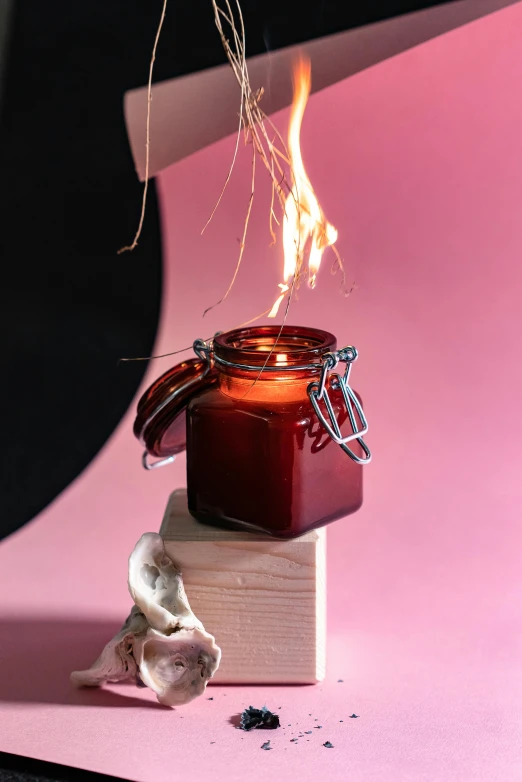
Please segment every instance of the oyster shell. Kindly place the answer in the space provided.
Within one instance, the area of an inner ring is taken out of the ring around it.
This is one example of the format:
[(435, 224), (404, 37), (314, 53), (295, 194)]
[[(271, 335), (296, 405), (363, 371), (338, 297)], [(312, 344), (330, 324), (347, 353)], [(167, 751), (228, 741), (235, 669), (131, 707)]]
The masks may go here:
[(70, 681), (77, 686), (98, 686), (108, 681), (117, 682), (139, 675), (143, 683), (154, 691), (160, 703), (171, 706), (181, 705), (189, 702), (203, 693), (209, 680), (214, 674), (219, 664), (221, 652), (213, 636), (209, 634), (191, 610), (184, 588), (181, 572), (166, 554), (161, 536), (156, 533), (146, 533), (140, 538), (129, 559), (128, 587), (135, 604), (120, 632), (106, 645), (100, 656), (88, 670), (72, 672)]

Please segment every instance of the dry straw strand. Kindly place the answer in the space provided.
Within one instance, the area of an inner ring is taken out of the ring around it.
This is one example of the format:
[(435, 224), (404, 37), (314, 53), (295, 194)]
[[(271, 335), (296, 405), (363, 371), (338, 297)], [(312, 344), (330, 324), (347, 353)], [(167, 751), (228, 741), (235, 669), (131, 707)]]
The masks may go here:
[[(259, 157), (271, 177), (272, 189), (269, 217), (269, 228), (273, 243), (276, 237), (272, 221), (279, 223), (275, 214), (274, 205), (276, 196), (284, 214), (286, 196), (291, 190), (286, 180), (284, 165), (290, 163), (285, 143), (281, 135), (259, 105), (263, 92), (262, 88), (254, 91), (251, 86), (246, 61), (246, 41), (244, 21), (239, 0), (235, 0), (235, 7), (238, 20), (239, 30), (236, 24), (234, 13), (230, 0), (224, 0), (224, 8), (220, 7), (217, 0), (212, 0), (216, 25), (228, 60), (241, 90), (239, 125), (231, 165), (216, 204), (202, 231), (204, 231), (212, 219), (221, 201), (232, 174), (237, 157), (241, 133), (244, 129), (245, 140), (252, 144), (253, 152), (253, 173), (251, 193), (248, 203), (238, 260), (231, 280), (224, 294), (219, 300), (204, 311), (204, 315), (224, 301), (228, 296), (236, 280), (243, 257), (255, 189), (255, 156)], [(232, 40), (228, 38), (224, 26), (224, 22), (228, 27)], [(268, 124), (275, 137), (270, 138), (267, 129)], [(277, 139), (281, 145), (282, 149), (275, 143)]]
[(167, 5), (168, 0), (163, 0), (162, 10), (155, 38), (149, 69), (147, 96), (146, 138), (145, 177), (140, 218), (137, 230), (135, 236), (131, 245), (122, 247), (118, 252), (118, 254), (135, 249), (142, 231), (145, 215), (148, 190), (149, 178), (150, 142), (150, 125), (152, 94), (152, 81), (154, 65), (156, 57), (157, 48), (163, 25), (166, 13)]

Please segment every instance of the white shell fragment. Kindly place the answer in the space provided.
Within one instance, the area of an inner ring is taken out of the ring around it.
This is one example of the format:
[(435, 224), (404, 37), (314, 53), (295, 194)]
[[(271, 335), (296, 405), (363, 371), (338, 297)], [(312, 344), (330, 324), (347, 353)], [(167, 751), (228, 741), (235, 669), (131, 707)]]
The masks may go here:
[(129, 559), (128, 587), (135, 604), (120, 632), (108, 643), (95, 663), (87, 671), (76, 671), (71, 674), (71, 681), (77, 686), (98, 686), (106, 682), (117, 682), (139, 675), (143, 683), (154, 691), (160, 703), (170, 706), (182, 705), (189, 702), (203, 693), (209, 680), (218, 668), (221, 652), (213, 636), (207, 633), (191, 609), (186, 596), (181, 573), (165, 552), (162, 539), (158, 533), (146, 533), (141, 537)]

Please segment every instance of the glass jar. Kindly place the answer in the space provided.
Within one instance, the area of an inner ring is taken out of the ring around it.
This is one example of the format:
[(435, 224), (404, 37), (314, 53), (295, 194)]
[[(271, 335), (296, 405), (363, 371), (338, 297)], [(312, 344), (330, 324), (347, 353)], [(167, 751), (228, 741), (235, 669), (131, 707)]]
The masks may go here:
[[(337, 351), (336, 338), (328, 332), (305, 327), (267, 326), (240, 329), (217, 335), (210, 343), (195, 342), (197, 358), (179, 365), (162, 376), (141, 399), (134, 431), (145, 446), (144, 465), (149, 468), (165, 463), (186, 446), (188, 503), (190, 513), (199, 521), (210, 524), (264, 532), (282, 538), (291, 538), (355, 512), (362, 505), (362, 468), (372, 458), (363, 438), (368, 428), (359, 398), (349, 385), (349, 372), (358, 352), (352, 347)], [(160, 462), (149, 464), (148, 455), (160, 457)], [(335, 371), (340, 363), (345, 363), (344, 373)], [(341, 433), (347, 426), (348, 435)]]

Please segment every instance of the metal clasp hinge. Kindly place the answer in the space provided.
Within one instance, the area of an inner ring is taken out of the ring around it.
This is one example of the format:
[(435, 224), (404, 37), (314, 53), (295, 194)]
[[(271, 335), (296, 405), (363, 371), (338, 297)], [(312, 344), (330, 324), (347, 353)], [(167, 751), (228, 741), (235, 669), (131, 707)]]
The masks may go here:
[(206, 341), (202, 339), (196, 339), (193, 344), (193, 350), (197, 357), (206, 362), (210, 365), (212, 361), (213, 353), (213, 339), (211, 339)]
[[(363, 439), (368, 430), (368, 424), (360, 402), (349, 384), (349, 380), (352, 364), (358, 358), (358, 353), (355, 347), (349, 346), (333, 353), (326, 354), (323, 359), (323, 364), (319, 381), (315, 381), (308, 386), (308, 392), (311, 403), (320, 422), (333, 441), (354, 461), (359, 464), (366, 464), (370, 462), (372, 457), (369, 449)], [(328, 393), (327, 382), (333, 390), (340, 389), (342, 394), (352, 431), (348, 436), (343, 436)], [(356, 440), (366, 456), (361, 457), (348, 447), (347, 443)], [(345, 363), (344, 375), (334, 371), (340, 362)], [(327, 420), (319, 405), (319, 401), (323, 401), (330, 421)], [(359, 421), (360, 427), (356, 419), (356, 414)]]

